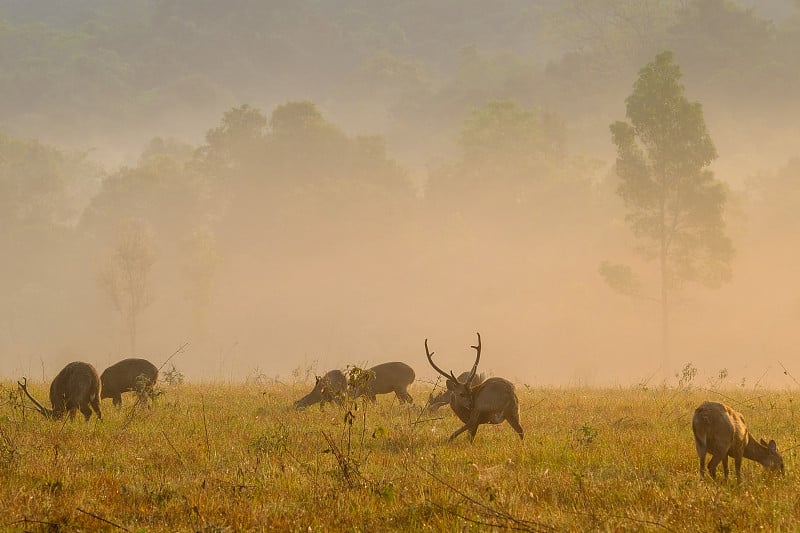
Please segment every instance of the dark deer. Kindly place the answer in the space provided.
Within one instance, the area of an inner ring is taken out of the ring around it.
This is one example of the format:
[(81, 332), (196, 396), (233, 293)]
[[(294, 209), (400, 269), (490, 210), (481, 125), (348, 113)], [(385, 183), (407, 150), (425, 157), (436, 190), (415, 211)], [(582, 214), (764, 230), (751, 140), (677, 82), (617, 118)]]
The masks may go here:
[(728, 457), (734, 458), (737, 483), (741, 481), (741, 464), (743, 458), (753, 460), (763, 465), (766, 470), (785, 472), (782, 458), (778, 453), (774, 439), (768, 443), (763, 440), (756, 441), (747, 428), (743, 415), (725, 404), (716, 402), (704, 402), (695, 411), (692, 421), (692, 426), (699, 463), (700, 477), (704, 477), (706, 453), (710, 453), (711, 457), (707, 465), (711, 478), (715, 479), (717, 465), (722, 461), (725, 480), (728, 478)]
[(365, 383), (355, 385), (351, 395), (352, 400), (363, 394), (375, 403), (377, 394), (385, 394), (394, 392), (400, 402), (413, 403), (413, 399), (406, 389), (415, 379), (415, 372), (410, 366), (402, 362), (388, 362), (371, 367), (365, 372), (368, 376)]
[(39, 412), (47, 418), (58, 420), (63, 418), (68, 410), (71, 421), (75, 416), (76, 412), (79, 408), (88, 423), (93, 410), (101, 420), (100, 398), (101, 382), (96, 370), (92, 365), (82, 362), (72, 362), (65, 366), (53, 380), (50, 387), (50, 398), (52, 409), (46, 408), (30, 394), (27, 388), (27, 378), (23, 377), (18, 384), (21, 389), (34, 404)]
[(138, 400), (143, 403), (147, 403), (148, 392), (152, 391), (153, 386), (157, 380), (158, 370), (154, 364), (145, 359), (129, 358), (120, 361), (106, 368), (100, 376), (102, 387), (101, 399), (112, 398), (113, 405), (120, 407), (122, 403), (122, 393), (132, 391), (137, 393)]
[(425, 339), (425, 350), (430, 365), (439, 373), (447, 379), (446, 386), (451, 395), (450, 400), (450, 405), (453, 411), (464, 424), (448, 438), (449, 442), (468, 429), (471, 443), (473, 441), (479, 425), (484, 424), (498, 424), (506, 420), (523, 440), (524, 432), (519, 423), (519, 406), (514, 385), (508, 380), (497, 377), (491, 377), (477, 385), (469, 385), (475, 376), (480, 359), (481, 351), (481, 338), (478, 332), (478, 346), (471, 346), (477, 353), (475, 362), (466, 379), (462, 381), (455, 377), (452, 371), (448, 374), (435, 365), (433, 358), (434, 352), (430, 352), (428, 348), (427, 339)]
[(317, 403), (335, 402), (342, 405), (347, 389), (347, 379), (343, 373), (339, 370), (333, 370), (328, 372), (322, 377), (316, 376), (316, 383), (312, 391), (302, 398), (294, 402), (294, 409), (301, 409)]
[[(451, 390), (445, 389), (444, 391), (435, 396), (431, 393), (429, 397), (428, 406), (429, 411), (434, 412), (445, 405), (449, 405), (452, 394)], [(484, 373), (474, 375), (469, 383), (470, 386), (475, 386), (480, 384), (486, 379)], [(460, 374), (457, 378), (459, 382), (466, 383), (470, 373), (468, 370)]]

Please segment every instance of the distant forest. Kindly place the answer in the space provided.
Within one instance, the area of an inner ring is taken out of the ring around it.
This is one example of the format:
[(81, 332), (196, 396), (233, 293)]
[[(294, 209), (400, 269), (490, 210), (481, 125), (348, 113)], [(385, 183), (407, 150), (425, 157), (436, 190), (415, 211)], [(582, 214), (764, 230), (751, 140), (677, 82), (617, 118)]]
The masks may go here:
[(228, 109), (245, 102), (268, 110), (288, 100), (312, 100), (349, 132), (385, 134), (392, 148), (415, 164), (433, 156), (425, 147), (441, 150), (470, 109), (492, 99), (510, 99), (560, 114), (573, 132), (572, 141), (595, 151), (606, 146), (605, 139), (595, 139), (594, 128), (620, 109), (620, 91), (626, 90), (637, 70), (662, 49), (673, 50), (693, 93), (725, 127), (751, 118), (780, 128), (796, 112), (800, 75), (800, 18), (796, 1), (760, 0), (755, 10), (731, 0), (663, 0), (582, 2), (575, 0), (506, 0), (491, 3), (475, 0), (445, 0), (432, 3), (415, 0), (260, 1), (74, 0), (69, 2), (5, 0), (0, 3), (0, 125), (6, 132), (98, 150), (98, 154), (131, 158), (153, 136), (175, 136), (194, 142)]
[[(596, 271), (604, 259), (635, 249), (620, 203), (610, 124), (625, 118), (626, 100), (641, 69), (663, 51), (672, 51), (689, 99), (700, 103), (719, 156), (712, 169), (727, 189), (726, 226), (737, 252), (731, 285), (710, 296), (698, 291), (676, 315), (675, 358), (745, 368), (753, 350), (780, 354), (800, 318), (800, 292), (789, 264), (797, 259), (787, 243), (800, 234), (800, 0), (771, 0), (748, 4), (731, 0), (438, 0), (229, 0), (0, 0), (0, 295), (0, 374), (15, 374), (41, 362), (49, 376), (64, 362), (91, 353), (109, 363), (121, 354), (162, 353), (190, 338), (199, 378), (226, 372), (237, 377), (264, 366), (284, 375), (300, 366), (417, 356), (424, 332), (444, 327), (444, 340), (470, 338), (479, 326), (506, 354), (496, 368), (514, 368), (521, 378), (553, 383), (573, 379), (636, 379), (657, 363), (647, 357), (656, 322), (643, 305), (612, 294)], [(707, 336), (693, 326), (712, 315), (722, 323)], [(609, 367), (599, 371), (596, 360), (609, 353)], [(550, 354), (546, 365), (529, 352)]]

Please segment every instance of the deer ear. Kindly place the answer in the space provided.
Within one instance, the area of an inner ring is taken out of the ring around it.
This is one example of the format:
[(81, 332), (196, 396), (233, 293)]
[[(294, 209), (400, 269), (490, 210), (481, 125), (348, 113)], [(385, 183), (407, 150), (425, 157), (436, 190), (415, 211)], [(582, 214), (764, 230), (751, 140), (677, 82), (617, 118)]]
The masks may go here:
[(777, 453), (777, 448), (776, 443), (774, 440), (770, 440), (770, 441), (767, 446), (768, 446), (769, 451), (773, 453)]

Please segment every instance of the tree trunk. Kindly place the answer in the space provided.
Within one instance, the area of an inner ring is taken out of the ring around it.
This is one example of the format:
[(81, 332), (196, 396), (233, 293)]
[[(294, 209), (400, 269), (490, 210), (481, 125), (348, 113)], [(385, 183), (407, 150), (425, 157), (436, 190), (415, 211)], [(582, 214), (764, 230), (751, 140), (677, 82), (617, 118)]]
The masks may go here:
[(661, 219), (660, 252), (659, 257), (660, 261), (661, 303), (661, 341), (662, 373), (665, 380), (669, 378), (670, 374), (670, 354), (669, 331), (670, 293), (668, 266), (668, 235), (666, 221), (665, 194), (662, 194), (660, 210)]

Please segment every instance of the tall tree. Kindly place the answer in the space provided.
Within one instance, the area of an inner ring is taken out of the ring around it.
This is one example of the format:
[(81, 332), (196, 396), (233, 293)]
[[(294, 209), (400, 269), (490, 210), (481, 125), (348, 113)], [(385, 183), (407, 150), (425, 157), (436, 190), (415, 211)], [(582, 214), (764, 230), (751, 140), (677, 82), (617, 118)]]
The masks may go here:
[[(701, 104), (687, 100), (681, 81), (681, 69), (673, 60), (672, 52), (665, 51), (640, 70), (639, 77), (626, 101), (626, 115), (629, 122), (618, 121), (610, 125), (613, 143), (617, 146), (616, 172), (621, 181), (617, 190), (627, 210), (626, 220), (641, 245), (639, 249), (647, 260), (657, 260), (659, 276), (662, 336), (661, 342), (664, 371), (669, 372), (669, 317), (676, 293), (686, 282), (698, 282), (709, 287), (716, 287), (730, 278), (730, 263), (735, 252), (725, 230), (724, 211), (728, 194), (726, 186), (716, 179), (708, 167), (718, 154), (706, 128)], [(634, 273), (627, 266), (604, 263), (600, 271), (612, 287), (626, 294), (637, 294), (639, 283)]]
[(108, 295), (115, 309), (122, 318), (130, 345), (130, 355), (135, 356), (140, 319), (143, 312), (152, 302), (152, 294), (150, 290), (151, 271), (156, 259), (152, 236), (143, 223), (130, 219), (119, 231), (112, 253), (101, 269), (98, 278), (98, 284)]

